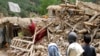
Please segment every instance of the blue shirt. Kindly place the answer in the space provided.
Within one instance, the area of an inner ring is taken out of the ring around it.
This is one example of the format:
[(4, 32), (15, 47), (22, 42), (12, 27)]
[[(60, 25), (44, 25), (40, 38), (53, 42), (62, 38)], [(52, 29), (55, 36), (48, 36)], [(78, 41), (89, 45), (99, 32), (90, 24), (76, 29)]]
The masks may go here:
[(60, 56), (58, 49), (56, 46), (51, 46), (48, 48), (49, 56)]

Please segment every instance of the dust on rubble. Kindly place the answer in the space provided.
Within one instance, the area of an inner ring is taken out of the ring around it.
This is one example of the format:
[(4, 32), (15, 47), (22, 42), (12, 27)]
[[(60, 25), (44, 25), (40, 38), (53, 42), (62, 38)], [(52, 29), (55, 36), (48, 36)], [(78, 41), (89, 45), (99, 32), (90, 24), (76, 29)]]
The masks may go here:
[(0, 50), (0, 56), (8, 56), (5, 50)]

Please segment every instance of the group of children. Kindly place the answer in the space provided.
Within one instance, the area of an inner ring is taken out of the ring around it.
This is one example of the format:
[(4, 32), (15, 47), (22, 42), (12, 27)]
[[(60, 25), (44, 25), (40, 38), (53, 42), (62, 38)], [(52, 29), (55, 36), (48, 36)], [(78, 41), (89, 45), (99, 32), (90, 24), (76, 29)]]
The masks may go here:
[[(69, 45), (66, 51), (66, 56), (96, 56), (96, 52), (94, 47), (90, 45), (91, 39), (90, 35), (86, 34), (85, 33), (83, 40), (84, 38), (84, 45), (82, 46), (77, 42), (77, 38), (78, 38), (77, 34), (74, 32), (70, 32), (68, 35), (68, 39)], [(48, 46), (48, 55), (51, 56), (62, 56), (59, 51), (58, 49), (59, 49), (56, 43), (50, 43)]]

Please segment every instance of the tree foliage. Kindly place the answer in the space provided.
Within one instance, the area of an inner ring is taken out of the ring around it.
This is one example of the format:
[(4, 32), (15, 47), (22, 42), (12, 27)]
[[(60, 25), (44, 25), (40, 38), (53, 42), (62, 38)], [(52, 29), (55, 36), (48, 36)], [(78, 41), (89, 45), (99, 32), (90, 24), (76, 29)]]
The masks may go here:
[[(42, 15), (43, 15), (47, 13), (47, 8), (46, 10), (47, 6), (57, 4), (59, 4), (61, 0), (4, 0), (5, 1), (1, 0), (0, 1), (0, 13), (3, 13), (5, 17), (6, 16), (18, 16), (25, 17), (29, 17), (29, 13), (30, 13), (34, 12), (39, 14)], [(15, 13), (10, 11), (8, 6), (8, 2), (10, 1), (11, 2), (18, 3), (21, 9), (21, 12), (19, 13)], [(85, 1), (89, 1), (87, 2), (92, 1), (96, 1), (94, 0), (82, 0)], [(70, 0), (70, 2), (75, 2), (75, 0)]]
[[(5, 1), (0, 0), (0, 12), (4, 14), (4, 16), (16, 16), (20, 15), (22, 17), (28, 17), (30, 12), (31, 14), (33, 12), (41, 14), (41, 15), (46, 13), (47, 12), (46, 7), (49, 5), (54, 4), (58, 4), (60, 0), (4, 0)], [(10, 1), (11, 2), (18, 3), (21, 9), (21, 12), (19, 13), (15, 13), (10, 11), (8, 6), (8, 2)]]
[(36, 10), (38, 13), (44, 15), (42, 14), (46, 14), (47, 10), (46, 8), (50, 5), (53, 5), (61, 3), (60, 2), (60, 0), (40, 0), (40, 3), (36, 9)]

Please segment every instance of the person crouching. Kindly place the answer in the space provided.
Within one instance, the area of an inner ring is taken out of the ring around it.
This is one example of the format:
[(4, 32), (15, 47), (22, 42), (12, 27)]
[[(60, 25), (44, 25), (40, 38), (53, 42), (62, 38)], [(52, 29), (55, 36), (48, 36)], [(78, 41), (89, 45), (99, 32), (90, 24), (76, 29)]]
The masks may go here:
[(55, 43), (50, 43), (48, 46), (48, 56), (61, 56), (57, 46)]

